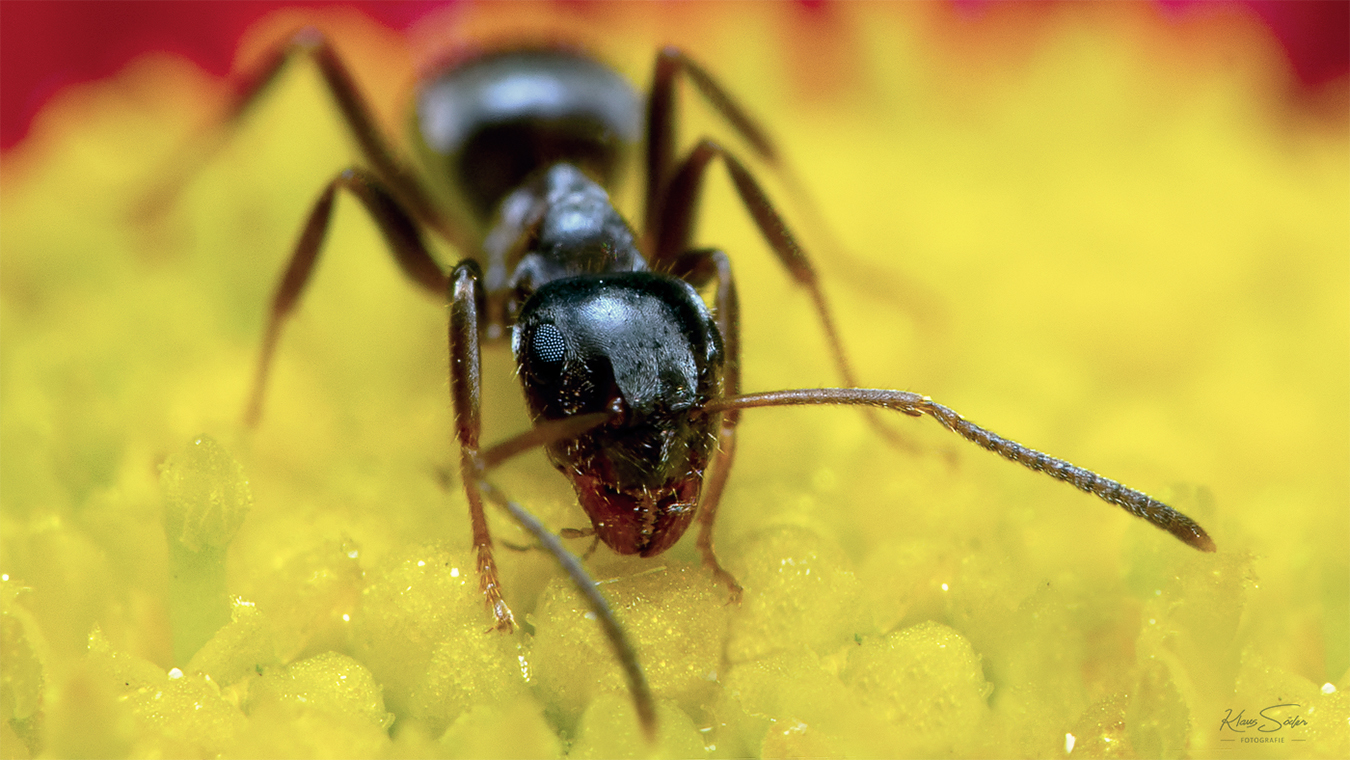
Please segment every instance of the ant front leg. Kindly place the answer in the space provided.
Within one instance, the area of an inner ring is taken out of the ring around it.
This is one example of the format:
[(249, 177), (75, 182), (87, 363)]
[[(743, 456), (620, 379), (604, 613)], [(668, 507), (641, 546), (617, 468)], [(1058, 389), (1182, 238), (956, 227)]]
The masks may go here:
[(514, 502), (486, 479), (486, 473), (506, 460), (521, 453), (580, 435), (614, 419), (612, 411), (584, 414), (539, 423), (526, 432), (479, 452), (481, 371), (479, 342), (484, 294), (479, 266), (471, 260), (460, 263), (451, 274), (449, 289), (450, 382), (457, 434), (461, 448), (461, 473), (469, 504), (482, 591), (501, 631), (511, 632), (515, 621), (502, 596), (483, 507), (484, 495), (504, 510), (552, 556), (572, 581), (601, 627), (625, 673), (642, 728), (649, 741), (655, 738), (657, 723), (654, 700), (636, 651), (599, 587), (577, 558), (529, 512)]
[(449, 318), (448, 336), (450, 364), (449, 373), (456, 432), (461, 452), (460, 463), (461, 477), (469, 505), (473, 544), (476, 554), (480, 587), (498, 630), (509, 633), (515, 624), (513, 615), (502, 597), (491, 537), (484, 512), (481, 482), (488, 466), (479, 455), (481, 388), (481, 359), (479, 338), (482, 333), (481, 317), (486, 300), (481, 281), (481, 271), (476, 262), (468, 260), (459, 264), (452, 272), (448, 282)]
[(445, 292), (446, 278), (440, 266), (427, 250), (417, 224), (377, 177), (364, 170), (352, 168), (344, 171), (328, 183), (316, 201), (297, 241), (285, 272), (274, 293), (245, 418), (245, 423), (251, 427), (258, 423), (270, 368), (283, 324), (293, 312), (304, 289), (311, 277), (330, 225), (333, 204), (338, 189), (350, 191), (363, 205), (376, 223), (400, 268), (412, 282), (439, 297)]
[[(461, 453), (460, 472), (469, 506), (473, 545), (476, 553), (480, 587), (498, 630), (509, 633), (515, 626), (513, 614), (503, 599), (484, 507), (484, 493), (503, 504), (518, 522), (537, 535), (536, 523), (524, 520), (507, 506), (508, 502), (485, 478), (487, 472), (510, 457), (562, 438), (574, 437), (609, 419), (609, 413), (582, 415), (539, 425), (480, 454), (479, 441), (481, 429), (481, 356), (480, 343), (486, 299), (480, 266), (473, 260), (465, 260), (455, 267), (448, 279), (449, 323), (448, 328), (450, 389), (457, 437)], [(566, 568), (570, 553), (555, 550), (546, 540), (545, 545)], [(585, 576), (591, 587), (595, 583)]]
[[(696, 288), (700, 288), (715, 278), (717, 285), (714, 301), (714, 318), (723, 340), (724, 361), (722, 391), (723, 397), (738, 397), (741, 391), (740, 378), (739, 303), (728, 256), (722, 250), (703, 249), (686, 252), (673, 262), (672, 273), (687, 281)], [(698, 518), (700, 528), (697, 543), (703, 562), (729, 589), (729, 603), (739, 603), (743, 589), (732, 575), (719, 564), (713, 548), (712, 533), (715, 518), (735, 454), (735, 429), (740, 417), (740, 408), (728, 408), (721, 414), (716, 457), (701, 497)]]
[[(596, 583), (586, 571), (577, 557), (562, 546), (560, 538), (552, 534), (529, 512), (483, 480), (482, 485), (487, 495), (507, 512), (521, 527), (534, 536), (539, 545), (554, 557), (582, 596), (605, 635), (626, 676), (641, 726), (649, 742), (655, 740), (658, 725), (654, 700), (637, 652)], [(603, 413), (561, 421), (562, 424), (543, 431), (550, 437), (565, 438), (601, 423), (609, 417)], [(491, 460), (493, 451), (489, 451), (486, 459)]]

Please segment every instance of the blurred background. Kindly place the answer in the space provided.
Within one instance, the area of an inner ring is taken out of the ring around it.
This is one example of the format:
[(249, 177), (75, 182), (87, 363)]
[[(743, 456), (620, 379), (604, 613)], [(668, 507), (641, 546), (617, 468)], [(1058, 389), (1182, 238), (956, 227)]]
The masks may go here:
[[(7, 0), (0, 8), (0, 147), (7, 150), (24, 137), (35, 114), (49, 98), (63, 87), (111, 76), (138, 55), (148, 51), (165, 51), (184, 56), (213, 76), (225, 77), (232, 68), (240, 37), (256, 21), (280, 9), (331, 7), (335, 3), (256, 0), (245, 2), (157, 2), (153, 0)], [(1258, 20), (1285, 53), (1291, 96), (1298, 98), (1344, 76), (1349, 68), (1350, 4), (1339, 0), (1305, 0), (1293, 3), (1274, 0), (1156, 0), (1157, 14), (1180, 21), (1189, 16), (1214, 12), (1214, 5), (1227, 5)], [(405, 32), (430, 13), (443, 11), (450, 2), (412, 1), (343, 3), (389, 29)], [(963, 0), (944, 4), (943, 12), (956, 18), (953, 33), (975, 35), (992, 11), (983, 0)], [(830, 2), (797, 0), (797, 13), (806, 18), (827, 18)]]
[[(160, 679), (173, 663), (157, 465), (203, 430), (217, 437), (246, 467), (258, 504), (230, 548), (228, 589), (292, 624), (296, 661), (330, 649), (363, 659), (402, 722), (410, 699), (352, 641), (364, 583), (423, 541), (466, 544), (461, 494), (437, 480), (450, 461), (442, 305), (410, 294), (366, 217), (343, 200), (316, 281), (283, 344), (264, 426), (248, 432), (238, 424), (267, 300), (300, 223), (322, 185), (357, 157), (311, 67), (295, 67), (157, 225), (131, 224), (126, 206), (230, 95), (230, 78), (302, 25), (328, 32), (397, 145), (415, 72), (447, 47), (529, 33), (580, 39), (644, 88), (657, 44), (679, 44), (701, 61), (780, 139), (795, 177), (755, 167), (814, 257), (863, 384), (925, 392), (990, 428), (1157, 494), (1199, 520), (1220, 548), (1203, 556), (1115, 509), (958, 442), (934, 424), (898, 420), (918, 451), (893, 451), (848, 410), (766, 410), (746, 417), (717, 533), (722, 560), (742, 576), (784, 565), (783, 536), (806, 536), (831, 587), (788, 586), (782, 606), (738, 609), (717, 648), (735, 663), (809, 649), (805, 681), (837, 689), (817, 693), (770, 673), (762, 695), (801, 694), (800, 710), (836, 708), (816, 721), (727, 698), (722, 754), (995, 754), (1066, 755), (1065, 734), (1079, 737), (1078, 754), (1167, 755), (1221, 753), (1223, 710), (1293, 693), (1329, 717), (1317, 753), (1344, 757), (1350, 653), (1350, 104), (1347, 2), (528, 3), (4, 2), (0, 19), (0, 556), (7, 626), (19, 619), (38, 677), (6, 667), (6, 725), (33, 749), (103, 704), (106, 732), (87, 745), (49, 744), (47, 754), (114, 755), (124, 703), (86, 671), (91, 630)], [(933, 621), (968, 642), (992, 688), (981, 745), (929, 744), (857, 729), (838, 670), (853, 647)], [(708, 186), (698, 241), (732, 251), (741, 291), (747, 391), (837, 384), (816, 320), (720, 177)], [(576, 498), (539, 457), (521, 457), (501, 478), (553, 528), (577, 525)], [(497, 440), (527, 425), (504, 351), (486, 356), (485, 439)], [(538, 553), (512, 555), (502, 571), (511, 604), (528, 614), (557, 570)], [(142, 753), (219, 755), (230, 743), (184, 728), (193, 745), (154, 745), (163, 722), (151, 708)], [(728, 132), (686, 88), (682, 140)], [(348, 573), (331, 596), (299, 598), (316, 566)], [(590, 565), (600, 575), (644, 574), (600, 551)], [(688, 538), (660, 566), (698, 568)], [(765, 733), (763, 715), (790, 729)], [(798, 718), (824, 734), (794, 733)]]

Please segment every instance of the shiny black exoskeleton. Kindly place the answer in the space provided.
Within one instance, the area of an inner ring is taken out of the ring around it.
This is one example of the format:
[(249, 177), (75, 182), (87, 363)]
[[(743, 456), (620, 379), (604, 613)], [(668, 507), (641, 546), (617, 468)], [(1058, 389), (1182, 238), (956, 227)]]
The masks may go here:
[(542, 168), (564, 161), (609, 187), (615, 181), (628, 154), (641, 137), (642, 105), (639, 96), (621, 76), (591, 58), (554, 49), (500, 51), (469, 58), (447, 67), (422, 83), (417, 93), (414, 132), (432, 170), (440, 173), (464, 196), (478, 221), (492, 218), (501, 199)]
[[(705, 138), (677, 157), (675, 137), (677, 83), (687, 80), (762, 164), (778, 169), (778, 153), (763, 131), (705, 71), (676, 49), (660, 51), (646, 105), (622, 78), (588, 55), (557, 48), (514, 49), (460, 57), (423, 79), (412, 114), (412, 134), (422, 172), (402, 162), (387, 145), (345, 67), (321, 34), (304, 31), (274, 53), (246, 84), (225, 125), (235, 123), (290, 59), (301, 53), (316, 62), (365, 159), (332, 179), (314, 204), (273, 300), (246, 419), (256, 424), (281, 326), (292, 313), (317, 261), (339, 189), (353, 194), (374, 218), (400, 267), (414, 284), (449, 301), (450, 384), (463, 485), (468, 502), (481, 588), (499, 630), (511, 631), (515, 621), (501, 594), (483, 496), (502, 507), (556, 557), (591, 606), (625, 669), (641, 720), (650, 737), (655, 729), (654, 703), (635, 652), (592, 579), (556, 537), (490, 482), (490, 470), (511, 456), (540, 446), (570, 481), (593, 526), (588, 531), (620, 554), (658, 555), (699, 522), (697, 545), (705, 564), (737, 600), (741, 589), (715, 558), (711, 530), (734, 455), (735, 429), (742, 409), (787, 405), (856, 405), (933, 418), (958, 435), (1015, 462), (1074, 485), (1159, 526), (1195, 548), (1213, 552), (1214, 544), (1197, 523), (1141, 492), (989, 432), (923, 395), (856, 388), (813, 266), (751, 172), (734, 153)], [(689, 246), (703, 181), (714, 160), (721, 161), (741, 202), (777, 259), (810, 298), (846, 387), (740, 393), (739, 303), (729, 258), (722, 251)], [(481, 341), (501, 342), (508, 332), (534, 427), (495, 446), (480, 449)], [(645, 140), (644, 215), (641, 234), (634, 232), (606, 193), (638, 140)], [(446, 240), (462, 259), (448, 274), (423, 241), (427, 230)]]
[(608, 275), (583, 275), (553, 281), (536, 291), (523, 310), (515, 327), (513, 346), (531, 414), (535, 420), (556, 420), (587, 413), (612, 412), (612, 421), (575, 438), (553, 442), (546, 447), (556, 467), (571, 477), (580, 501), (600, 539), (620, 554), (659, 555), (686, 531), (697, 510), (702, 478), (716, 443), (714, 417), (696, 413), (721, 392), (723, 358), (721, 338), (705, 305), (691, 286), (679, 280), (643, 272)]
[(492, 54), (461, 63), (422, 86), (418, 99), (420, 133), (425, 147), (454, 178), (479, 220), (489, 224), (482, 246), (489, 324), (514, 330), (512, 344), (531, 417), (537, 422), (599, 412), (612, 413), (613, 419), (579, 436), (545, 445), (553, 464), (570, 479), (598, 537), (618, 553), (651, 556), (667, 549), (685, 532), (694, 516), (715, 439), (716, 415), (689, 414), (722, 393), (722, 341), (711, 315), (696, 290), (684, 281), (651, 273), (633, 232), (604, 191), (635, 142), (640, 121), (639, 100), (627, 83), (591, 59), (561, 50), (534, 50)]

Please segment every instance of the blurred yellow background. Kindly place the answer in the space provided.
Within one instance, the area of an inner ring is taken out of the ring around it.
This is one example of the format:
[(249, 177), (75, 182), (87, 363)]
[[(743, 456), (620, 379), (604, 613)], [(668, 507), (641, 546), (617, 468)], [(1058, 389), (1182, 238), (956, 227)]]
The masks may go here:
[[(447, 45), (546, 34), (581, 41), (645, 87), (657, 45), (676, 44), (704, 63), (779, 139), (796, 182), (757, 170), (814, 257), (862, 384), (924, 392), (994, 431), (1145, 490), (1196, 518), (1219, 549), (1207, 556), (1099, 501), (964, 444), (928, 420), (894, 419), (919, 451), (889, 448), (852, 409), (747, 411), (716, 534), (720, 558), (746, 585), (746, 602), (733, 608), (700, 569), (691, 538), (656, 560), (621, 560), (602, 548), (589, 562), (635, 638), (660, 702), (664, 755), (1346, 756), (1350, 743), (1350, 158), (1342, 87), (1313, 102), (1293, 97), (1276, 43), (1238, 10), (1206, 7), (1168, 17), (1153, 5), (458, 5), (400, 37), (345, 9), (283, 12), (260, 24), (239, 49), (246, 63), (304, 23), (329, 33), (389, 129), (400, 137), (415, 69)], [(357, 156), (311, 66), (297, 66), (161, 220), (134, 224), (127, 211), (166, 159), (218, 106), (225, 89), (176, 58), (148, 55), (115, 79), (68, 91), (43, 113), (27, 143), (6, 156), (0, 194), (0, 566), (4, 590), (0, 746), (6, 756), (531, 755), (615, 756), (646, 753), (609, 655), (543, 552), (498, 551), (508, 601), (534, 630), (496, 638), (475, 592), (464, 502), (453, 466), (442, 307), (405, 285), (358, 204), (342, 200), (317, 276), (282, 342), (261, 428), (239, 425), (270, 292), (314, 196)], [(217, 439), (247, 474), (254, 504), (227, 550), (223, 572), (235, 619), (189, 663), (175, 660), (159, 465), (204, 432)], [(719, 170), (705, 197), (697, 241), (730, 252), (740, 287), (746, 391), (838, 385), (816, 318), (764, 245)], [(586, 523), (566, 483), (536, 453), (506, 465), (495, 480), (556, 530)], [(527, 425), (505, 347), (485, 354), (484, 439), (501, 440)], [(1304, 723), (1278, 731), (1284, 743), (1250, 744), (1224, 719), (1279, 704)], [(746, 152), (686, 86), (680, 144), (709, 133)], [(498, 538), (523, 544), (521, 532), (492, 514)], [(616, 198), (636, 218), (636, 181)]]

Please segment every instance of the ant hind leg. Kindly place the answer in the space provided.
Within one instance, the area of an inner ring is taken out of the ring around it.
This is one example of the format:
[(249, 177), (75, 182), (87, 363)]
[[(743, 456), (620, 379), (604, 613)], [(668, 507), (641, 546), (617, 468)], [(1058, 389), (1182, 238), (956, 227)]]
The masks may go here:
[(183, 186), (217, 153), (295, 59), (304, 57), (312, 60), (363, 158), (392, 194), (424, 225), (431, 228), (460, 250), (471, 250), (472, 238), (445, 218), (416, 174), (399, 161), (379, 127), (368, 102), (331, 42), (321, 31), (311, 27), (300, 30), (269, 51), (257, 66), (237, 78), (233, 85), (233, 94), (220, 117), (194, 140), (187, 143), (174, 155), (158, 181), (136, 206), (135, 215), (141, 218), (155, 218), (179, 195)]

